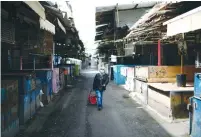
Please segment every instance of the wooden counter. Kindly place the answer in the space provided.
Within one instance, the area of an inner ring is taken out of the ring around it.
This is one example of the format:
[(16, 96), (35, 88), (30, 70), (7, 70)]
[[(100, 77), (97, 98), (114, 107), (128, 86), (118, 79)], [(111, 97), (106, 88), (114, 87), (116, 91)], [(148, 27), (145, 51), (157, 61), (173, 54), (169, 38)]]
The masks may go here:
[(148, 83), (148, 86), (150, 86), (154, 88), (158, 89), (165, 92), (171, 92), (169, 91), (174, 92), (193, 92), (194, 90), (194, 86), (192, 82), (190, 82), (186, 84), (186, 87), (177, 87), (177, 84), (175, 83)]
[(149, 106), (156, 110), (161, 114), (165, 116), (173, 119), (178, 118), (188, 118), (188, 114), (187, 105), (189, 103), (189, 99), (192, 95), (193, 97), (194, 90), (193, 83), (187, 83), (187, 87), (177, 87), (176, 83), (148, 83), (148, 101), (147, 101)]

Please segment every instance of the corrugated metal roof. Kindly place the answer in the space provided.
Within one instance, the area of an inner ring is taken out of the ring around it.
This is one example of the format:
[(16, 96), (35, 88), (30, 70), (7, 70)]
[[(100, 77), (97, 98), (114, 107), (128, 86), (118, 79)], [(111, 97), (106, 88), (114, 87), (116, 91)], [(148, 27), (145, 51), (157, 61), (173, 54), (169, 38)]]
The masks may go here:
[(172, 2), (163, 2), (161, 3), (156, 5), (148, 12), (144, 15), (143, 14), (142, 18), (141, 18), (129, 29), (131, 30), (136, 28), (137, 27), (139, 26), (137, 25), (143, 24), (147, 19), (148, 21), (149, 17), (158, 11), (162, 8), (169, 4), (170, 3)]

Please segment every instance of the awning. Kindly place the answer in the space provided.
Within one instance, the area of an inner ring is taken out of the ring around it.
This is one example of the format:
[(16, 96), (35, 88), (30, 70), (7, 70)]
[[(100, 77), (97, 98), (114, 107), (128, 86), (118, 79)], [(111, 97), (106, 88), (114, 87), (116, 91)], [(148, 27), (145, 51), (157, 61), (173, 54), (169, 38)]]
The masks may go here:
[(41, 18), (40, 17), (39, 23), (40, 21), (40, 29), (43, 29), (50, 32), (50, 33), (55, 34), (55, 26), (47, 20), (45, 20)]
[(104, 26), (108, 26), (108, 24), (100, 24), (102, 25), (98, 25), (97, 24), (96, 29)]
[(57, 17), (58, 24), (61, 29), (62, 29), (65, 34), (66, 34), (66, 32), (65, 28), (61, 23)]
[(45, 10), (41, 4), (37, 1), (22, 1), (26, 4), (35, 12), (43, 19), (46, 19), (45, 12)]
[(45, 5), (46, 10), (50, 11), (51, 13), (57, 17), (58, 17), (65, 27), (70, 27), (70, 23), (68, 19), (67, 18), (67, 14), (66, 12), (64, 18), (63, 15), (59, 9)]
[(167, 21), (168, 22), (163, 23), (163, 25), (167, 25), (167, 36), (172, 36), (177, 34), (184, 33), (197, 30), (200, 29), (201, 29), (201, 23), (198, 21), (201, 20), (201, 6), (199, 7), (194, 9), (181, 15), (176, 17), (172, 19)]

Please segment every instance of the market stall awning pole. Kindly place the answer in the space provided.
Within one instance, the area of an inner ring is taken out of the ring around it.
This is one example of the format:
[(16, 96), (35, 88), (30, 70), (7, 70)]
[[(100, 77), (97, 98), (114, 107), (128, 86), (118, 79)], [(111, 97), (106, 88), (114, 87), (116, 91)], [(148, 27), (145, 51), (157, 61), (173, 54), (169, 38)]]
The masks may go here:
[(22, 64), (23, 66), (22, 56), (20, 56), (20, 70), (22, 70), (23, 69)]

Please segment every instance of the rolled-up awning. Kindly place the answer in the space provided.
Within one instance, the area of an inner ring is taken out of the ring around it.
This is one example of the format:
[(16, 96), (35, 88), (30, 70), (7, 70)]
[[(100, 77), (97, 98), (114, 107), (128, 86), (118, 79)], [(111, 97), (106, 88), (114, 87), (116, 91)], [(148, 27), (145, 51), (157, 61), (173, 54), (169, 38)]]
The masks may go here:
[(22, 1), (26, 4), (35, 12), (43, 19), (46, 19), (45, 12), (45, 10), (41, 4), (37, 1)]
[(39, 23), (40, 21), (40, 29), (43, 29), (50, 32), (50, 33), (55, 34), (55, 26), (47, 20), (45, 20), (41, 18), (40, 17)]
[(199, 22), (201, 19), (201, 6), (199, 7), (194, 9), (181, 15), (169, 20), (164, 23), (163, 24), (163, 25), (167, 25), (167, 36), (173, 36), (177, 34), (191, 32), (189, 31), (194, 31), (200, 29), (201, 29), (201, 23)]
[(62, 29), (65, 34), (66, 34), (66, 32), (65, 28), (59, 20), (57, 17), (58, 24), (61, 29)]

